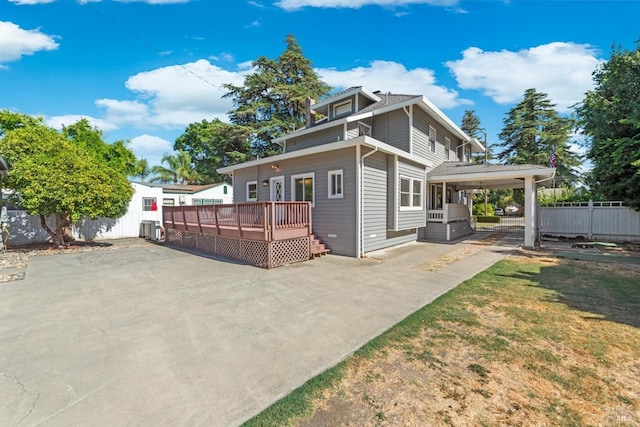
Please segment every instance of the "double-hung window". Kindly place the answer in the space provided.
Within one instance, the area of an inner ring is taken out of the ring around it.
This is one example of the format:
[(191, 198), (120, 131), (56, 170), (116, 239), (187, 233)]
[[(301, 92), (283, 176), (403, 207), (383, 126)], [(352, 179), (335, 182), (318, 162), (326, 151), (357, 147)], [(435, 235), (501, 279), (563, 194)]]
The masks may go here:
[(332, 199), (339, 198), (343, 198), (343, 170), (333, 170), (328, 172), (328, 198)]
[(294, 175), (291, 177), (292, 199), (294, 201), (304, 201), (311, 202), (312, 206), (315, 206), (315, 199), (314, 195), (315, 191), (315, 173), (307, 173), (305, 174)]
[(257, 181), (250, 181), (246, 183), (246, 201), (257, 201), (258, 196), (258, 192)]
[(400, 177), (400, 206), (401, 210), (416, 209), (422, 209), (423, 203), (423, 180), (414, 178)]
[(351, 113), (352, 109), (352, 104), (351, 100), (348, 100), (348, 101), (333, 105), (333, 116), (336, 117), (344, 114)]
[(450, 158), (450, 139), (447, 137), (444, 138), (445, 142), (445, 148), (444, 146), (445, 152), (445, 160), (449, 160)]
[(436, 149), (436, 142), (437, 132), (435, 128), (431, 126), (429, 126), (429, 147), (431, 151), (431, 152), (435, 153)]

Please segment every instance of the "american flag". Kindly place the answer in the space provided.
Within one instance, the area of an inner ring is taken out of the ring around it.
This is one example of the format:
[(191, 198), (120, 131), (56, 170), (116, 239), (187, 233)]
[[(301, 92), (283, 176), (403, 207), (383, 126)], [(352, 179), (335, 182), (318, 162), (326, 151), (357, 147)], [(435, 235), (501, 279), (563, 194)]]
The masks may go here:
[(552, 152), (550, 156), (550, 167), (555, 168), (556, 166), (556, 162), (557, 158), (555, 154), (555, 152)]

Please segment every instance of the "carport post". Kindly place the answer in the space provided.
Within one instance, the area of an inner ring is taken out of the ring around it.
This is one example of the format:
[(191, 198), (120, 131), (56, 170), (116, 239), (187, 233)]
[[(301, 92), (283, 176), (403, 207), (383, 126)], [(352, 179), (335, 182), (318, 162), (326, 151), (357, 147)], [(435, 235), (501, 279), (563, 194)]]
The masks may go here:
[(536, 220), (535, 216), (536, 194), (535, 187), (536, 185), (533, 176), (526, 176), (524, 186), (525, 193), (524, 202), (525, 206), (524, 219), (525, 223), (524, 236), (524, 246), (528, 248), (533, 248), (535, 245), (535, 228)]

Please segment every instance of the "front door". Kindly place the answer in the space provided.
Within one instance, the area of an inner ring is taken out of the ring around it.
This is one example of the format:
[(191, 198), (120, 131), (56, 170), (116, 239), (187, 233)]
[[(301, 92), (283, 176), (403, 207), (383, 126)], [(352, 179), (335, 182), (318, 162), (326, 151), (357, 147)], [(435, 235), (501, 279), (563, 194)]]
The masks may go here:
[[(270, 201), (285, 201), (285, 187), (284, 176), (280, 176), (278, 177), (272, 177), (270, 180)], [(284, 206), (276, 206), (275, 213), (275, 219), (276, 223), (280, 223), (284, 218), (285, 213)]]

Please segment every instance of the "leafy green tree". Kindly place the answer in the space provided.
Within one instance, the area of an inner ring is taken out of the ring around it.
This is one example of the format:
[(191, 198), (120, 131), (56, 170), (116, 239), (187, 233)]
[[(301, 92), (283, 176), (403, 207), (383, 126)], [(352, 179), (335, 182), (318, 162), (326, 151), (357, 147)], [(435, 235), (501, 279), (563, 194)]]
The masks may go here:
[(631, 51), (614, 48), (608, 61), (597, 68), (593, 73), (594, 89), (587, 92), (585, 98), (576, 110), (583, 131), (587, 138), (587, 157), (593, 164), (589, 181), (590, 186), (597, 196), (610, 200), (621, 200), (640, 210), (640, 40), (635, 50)]
[(104, 141), (102, 131), (96, 127), (93, 127), (86, 118), (82, 118), (77, 122), (68, 126), (63, 126), (62, 133), (66, 138), (82, 147), (96, 159), (121, 172), (127, 176), (134, 175), (136, 168), (136, 158), (134, 154), (127, 146), (125, 141), (119, 140), (109, 144)]
[[(26, 115), (22, 126), (17, 126), (5, 132), (0, 140), (0, 150), (12, 169), (7, 178), (7, 186), (19, 193), (22, 206), (32, 215), (39, 215), (42, 227), (47, 231), (56, 245), (63, 245), (65, 232), (72, 223), (84, 217), (96, 218), (100, 217), (117, 218), (125, 214), (134, 191), (124, 174), (96, 158), (95, 153), (91, 153), (82, 146), (68, 139), (61, 133), (44, 125), (41, 120), (31, 121)], [(55, 216), (55, 226), (47, 223), (47, 216)]]
[(473, 160), (479, 163), (484, 163), (486, 159), (488, 160), (493, 158), (490, 148), (487, 143), (486, 136), (486, 130), (481, 127), (481, 122), (479, 118), (473, 110), (465, 110), (462, 120), (461, 129), (468, 135), (476, 138), (484, 144), (487, 152), (485, 157), (485, 153), (476, 153)]
[(155, 176), (149, 181), (154, 182), (159, 182), (179, 184), (196, 184), (200, 182), (202, 178), (193, 165), (190, 154), (180, 150), (174, 154), (166, 154), (161, 158), (162, 165), (157, 165), (152, 167), (152, 172)]
[(281, 153), (281, 147), (271, 141), (275, 138), (281, 136), (305, 125), (306, 121), (306, 98), (318, 99), (328, 94), (331, 88), (322, 81), (312, 68), (311, 62), (304, 55), (297, 41), (291, 34), (286, 37), (287, 48), (277, 59), (260, 57), (252, 63), (256, 71), (246, 77), (242, 86), (228, 84), (224, 86), (229, 92), (224, 96), (231, 98), (235, 107), (229, 114), (231, 122), (236, 125), (245, 126), (251, 129), (251, 144), (254, 156), (262, 157)]
[(197, 172), (200, 176), (207, 177), (215, 182), (229, 181), (228, 175), (219, 175), (216, 169), (244, 162), (251, 159), (251, 149), (250, 142), (251, 129), (245, 126), (229, 124), (216, 119), (211, 121), (204, 120), (198, 123), (193, 123), (188, 126), (183, 134), (176, 139), (174, 149), (185, 152), (189, 154)]
[(554, 110), (555, 104), (552, 104), (545, 93), (538, 92), (534, 89), (527, 89), (524, 94), (523, 100), (507, 113), (503, 121), (504, 126), (499, 136), (503, 150), (496, 155), (498, 159), (509, 164), (529, 164), (549, 166), (551, 155), (556, 154), (556, 175), (557, 179), (568, 184), (574, 184), (579, 179), (579, 172), (577, 168), (581, 163), (581, 156), (570, 150), (569, 139), (576, 122), (570, 118), (562, 117)]

